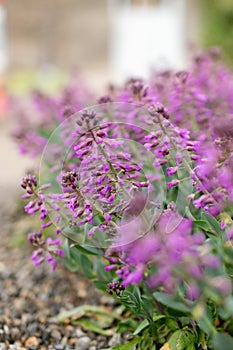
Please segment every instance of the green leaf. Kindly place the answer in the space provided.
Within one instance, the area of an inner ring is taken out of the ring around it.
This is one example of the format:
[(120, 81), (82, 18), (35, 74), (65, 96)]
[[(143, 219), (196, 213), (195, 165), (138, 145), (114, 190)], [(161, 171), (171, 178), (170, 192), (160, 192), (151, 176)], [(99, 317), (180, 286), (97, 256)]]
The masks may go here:
[(191, 311), (191, 309), (192, 303), (187, 300), (185, 301), (191, 305), (189, 306), (184, 304), (183, 302), (174, 300), (174, 296), (173, 298), (171, 295), (159, 292), (156, 292), (152, 294), (156, 300), (162, 304), (172, 309), (179, 311), (183, 313), (190, 313)]
[(152, 318), (153, 318), (153, 314), (154, 304), (152, 302), (154, 301), (151, 299), (151, 295), (143, 294), (142, 293), (141, 300), (142, 310), (144, 310), (149, 317)]
[(93, 281), (94, 286), (98, 289), (102, 291), (106, 292), (107, 287), (107, 283), (102, 281), (96, 280), (97, 281)]
[(220, 234), (220, 236), (223, 232), (220, 227), (220, 225), (218, 221), (217, 222), (216, 218), (204, 212), (203, 212), (201, 216), (201, 218), (208, 222), (211, 227), (215, 233)]
[(79, 271), (79, 267), (75, 261), (70, 259), (66, 259), (65, 262), (65, 267), (72, 272), (76, 272)]
[(113, 319), (122, 319), (115, 312), (111, 312), (106, 308), (98, 306), (92, 305), (81, 305), (70, 310), (63, 312), (57, 316), (57, 318), (59, 322), (63, 322), (66, 320), (71, 318), (75, 320), (78, 318), (88, 315), (101, 315), (106, 316)]
[(125, 319), (119, 322), (117, 326), (116, 332), (118, 333), (129, 332), (133, 331), (137, 326), (137, 322), (134, 320), (130, 318), (126, 318), (128, 319)]
[(189, 344), (186, 348), (186, 350), (196, 350), (196, 347), (194, 343)]
[(135, 350), (135, 346), (141, 341), (141, 338), (134, 338), (134, 339), (127, 343), (122, 345), (115, 346), (111, 349), (114, 350)]
[(193, 315), (197, 323), (201, 330), (209, 336), (210, 336), (216, 331), (212, 314), (210, 309), (208, 305), (200, 304), (198, 306), (197, 304), (193, 312)]
[(85, 255), (81, 255), (81, 259), (80, 263), (82, 267), (83, 271), (85, 275), (88, 279), (92, 279), (96, 276), (93, 273), (93, 265), (89, 258)]
[(94, 270), (96, 273), (98, 279), (104, 281), (106, 281), (106, 284), (115, 277), (114, 272), (115, 271), (105, 271), (105, 268), (106, 264), (104, 264), (103, 259), (99, 258), (96, 258), (93, 262), (94, 266)]
[(91, 331), (95, 333), (107, 336), (110, 336), (114, 334), (115, 333), (115, 329), (104, 329), (100, 328), (96, 322), (94, 322), (88, 319), (84, 318), (81, 318), (76, 321), (76, 322), (81, 325), (84, 329)]
[(191, 201), (189, 204), (189, 209), (191, 214), (194, 218), (198, 220), (200, 218), (200, 214), (201, 210), (196, 208), (192, 203)]
[(211, 340), (211, 344), (214, 350), (232, 350), (233, 348), (233, 338), (228, 335), (224, 333), (219, 332), (214, 334)]
[(136, 299), (138, 304), (141, 304), (141, 296), (139, 288), (136, 286), (135, 286), (133, 291), (133, 295), (134, 295)]
[(66, 238), (65, 238), (63, 246), (64, 254), (65, 254), (65, 258), (70, 259), (70, 251), (69, 240)]
[(79, 229), (81, 228), (77, 226), (73, 227), (66, 227), (63, 231), (64, 236), (68, 238), (72, 243), (77, 242), (75, 243), (80, 243), (82, 242), (83, 234), (83, 230)]
[(125, 306), (125, 307), (129, 309), (133, 312), (137, 314), (139, 314), (141, 309), (141, 305), (138, 301), (138, 300), (134, 295), (134, 294), (126, 290), (125, 290), (123, 294), (120, 298), (120, 300), (121, 304)]
[(171, 349), (172, 350), (187, 350), (188, 348), (188, 346), (193, 346), (195, 342), (196, 338), (194, 334), (190, 330), (186, 330), (182, 329), (184, 330), (178, 330), (173, 333), (168, 342)]
[(146, 318), (145, 320), (144, 320), (140, 323), (136, 329), (133, 334), (136, 335), (138, 334), (143, 330), (148, 327), (150, 323), (149, 322)]
[(76, 247), (75, 248), (83, 253), (91, 255), (102, 256), (104, 255), (104, 252), (100, 249), (96, 247), (86, 244), (73, 244), (72, 247)]
[(70, 271), (75, 272), (79, 270), (80, 261), (80, 257), (74, 250), (70, 248), (69, 241), (68, 239), (65, 239), (63, 247), (65, 254), (65, 265)]
[(194, 225), (195, 228), (203, 230), (203, 231), (208, 233), (215, 234), (215, 232), (211, 226), (208, 221), (202, 220), (195, 220), (193, 221)]
[(158, 315), (153, 317), (153, 323), (151, 323), (146, 319), (141, 322), (136, 329), (133, 334), (135, 335), (139, 334), (142, 330), (146, 329), (147, 327), (151, 325), (151, 326), (155, 324), (158, 321), (163, 318), (167, 318), (166, 317), (165, 315)]

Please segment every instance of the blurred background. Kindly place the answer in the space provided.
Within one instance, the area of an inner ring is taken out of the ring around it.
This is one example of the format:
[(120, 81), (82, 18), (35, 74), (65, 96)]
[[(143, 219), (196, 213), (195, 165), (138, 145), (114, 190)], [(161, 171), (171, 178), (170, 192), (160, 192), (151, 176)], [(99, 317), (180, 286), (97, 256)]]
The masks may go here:
[(7, 102), (9, 94), (24, 95), (34, 87), (38, 86), (51, 92), (60, 87), (67, 80), (68, 74), (74, 70), (79, 70), (92, 88), (100, 94), (104, 90), (104, 86), (110, 81), (121, 82), (131, 75), (139, 77), (147, 77), (151, 69), (171, 67), (178, 69), (186, 68), (193, 52), (206, 47), (218, 46), (222, 49), (223, 57), (229, 65), (233, 65), (233, 0), (227, 0), (45, 0), (17, 0), (5, 1), (1, 0), (0, 5), (0, 120), (1, 164), (3, 164), (0, 176), (0, 189), (17, 185), (24, 168), (30, 164), (29, 160), (19, 157), (15, 148), (8, 136), (10, 122), (7, 115), (11, 105)]

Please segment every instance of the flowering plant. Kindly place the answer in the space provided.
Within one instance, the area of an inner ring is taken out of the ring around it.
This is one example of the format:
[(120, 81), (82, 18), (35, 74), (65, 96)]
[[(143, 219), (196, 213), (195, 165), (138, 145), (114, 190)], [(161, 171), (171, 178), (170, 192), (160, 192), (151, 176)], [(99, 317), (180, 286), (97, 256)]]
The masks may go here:
[[(28, 240), (35, 248), (31, 258), (36, 267), (46, 261), (55, 269), (59, 258), (63, 257), (67, 267), (74, 271), (81, 269), (96, 287), (110, 294), (133, 314), (137, 323), (127, 329), (134, 336), (128, 343), (112, 349), (210, 349), (233, 349), (233, 308), (232, 285), (233, 261), (233, 221), (233, 76), (218, 59), (216, 50), (195, 58), (189, 72), (155, 72), (146, 86), (141, 79), (131, 79), (121, 88), (111, 86), (107, 95), (98, 100), (98, 105), (78, 111), (81, 105), (74, 99), (78, 91), (58, 100), (46, 97), (39, 104), (42, 118), (33, 130), (33, 142), (26, 142), (28, 133), (24, 132), (25, 138), (16, 133), (21, 149), (23, 139), (23, 151), (41, 155), (39, 180), (33, 175), (26, 175), (21, 184), (26, 193), (23, 197), (29, 201), (24, 210), (31, 215), (40, 214), (41, 226), (39, 230), (28, 235)], [(86, 105), (86, 94), (82, 94), (81, 107)], [(51, 232), (56, 236), (50, 237)]]

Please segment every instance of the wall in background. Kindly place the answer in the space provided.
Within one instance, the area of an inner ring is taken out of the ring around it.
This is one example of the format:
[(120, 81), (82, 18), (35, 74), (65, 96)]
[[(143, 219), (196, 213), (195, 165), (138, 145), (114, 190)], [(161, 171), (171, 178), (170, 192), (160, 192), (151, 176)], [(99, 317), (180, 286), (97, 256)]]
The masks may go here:
[(8, 35), (9, 64), (10, 68), (22, 69), (29, 69), (48, 64), (55, 64), (62, 68), (69, 68), (77, 66), (83, 69), (83, 66), (93, 68), (106, 64), (107, 60), (107, 42), (108, 38), (107, 7), (105, 0), (41, 0), (34, 1), (30, 0), (11, 0), (6, 3), (8, 15), (7, 31)]

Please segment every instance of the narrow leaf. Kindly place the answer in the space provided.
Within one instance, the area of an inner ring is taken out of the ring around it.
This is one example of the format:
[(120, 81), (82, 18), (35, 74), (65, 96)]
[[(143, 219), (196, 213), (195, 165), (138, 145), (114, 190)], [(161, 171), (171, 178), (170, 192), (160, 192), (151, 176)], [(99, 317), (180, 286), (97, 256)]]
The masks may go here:
[(220, 333), (215, 333), (212, 338), (211, 343), (212, 346), (214, 350), (232, 350), (233, 348), (233, 338), (228, 335), (224, 333), (218, 332)]
[(91, 331), (95, 333), (107, 336), (110, 336), (114, 334), (115, 333), (115, 329), (104, 329), (100, 328), (97, 324), (92, 321), (89, 320), (85, 318), (81, 318), (76, 321), (76, 322), (81, 325), (84, 329)]
[(70, 310), (63, 312), (57, 316), (59, 322), (63, 322), (67, 319), (71, 318), (76, 319), (85, 315), (90, 314), (97, 314), (107, 316), (113, 319), (119, 319), (119, 316), (113, 312), (109, 312), (109, 310), (103, 307), (92, 305), (81, 305)]
[(149, 321), (146, 319), (142, 321), (136, 329), (133, 334), (136, 335), (138, 334), (143, 330), (149, 326)]
[(127, 343), (122, 345), (116, 346), (113, 347), (112, 350), (133, 350), (137, 349), (135, 347), (141, 340), (141, 338), (134, 338), (134, 339)]
[(183, 302), (174, 300), (174, 299), (171, 295), (159, 292), (154, 292), (153, 295), (157, 301), (166, 306), (173, 309), (180, 311), (184, 313), (190, 313), (191, 311), (191, 302), (190, 304), (189, 302), (190, 306), (184, 304)]
[(96, 247), (86, 244), (73, 244), (72, 247), (76, 247), (75, 248), (83, 253), (91, 255), (95, 255), (99, 256), (99, 255), (103, 256), (104, 254), (102, 250)]

